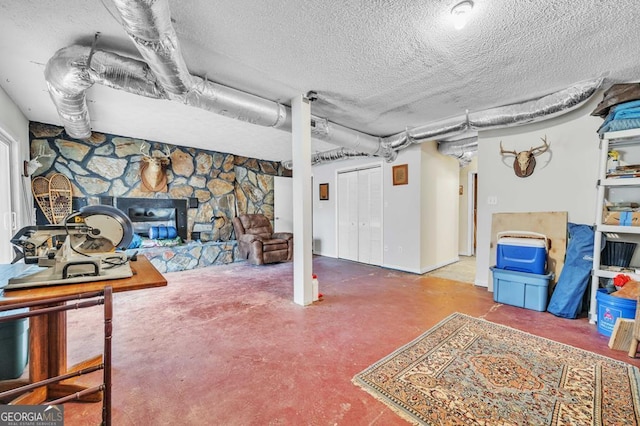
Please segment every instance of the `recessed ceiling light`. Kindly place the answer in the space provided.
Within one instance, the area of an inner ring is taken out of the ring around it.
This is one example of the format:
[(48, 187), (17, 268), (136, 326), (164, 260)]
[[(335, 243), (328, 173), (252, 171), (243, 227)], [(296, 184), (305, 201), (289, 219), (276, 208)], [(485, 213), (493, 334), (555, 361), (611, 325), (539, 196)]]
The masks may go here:
[(465, 0), (457, 4), (452, 8), (451, 13), (455, 29), (459, 30), (463, 28), (466, 24), (468, 20), (470, 13), (473, 8), (473, 2), (469, 0)]

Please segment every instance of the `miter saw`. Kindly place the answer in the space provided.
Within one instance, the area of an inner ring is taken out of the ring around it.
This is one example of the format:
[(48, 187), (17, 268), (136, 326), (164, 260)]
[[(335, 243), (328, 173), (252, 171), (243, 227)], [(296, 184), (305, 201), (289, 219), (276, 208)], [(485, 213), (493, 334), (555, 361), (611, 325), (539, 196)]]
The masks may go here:
[(21, 259), (27, 264), (35, 264), (46, 269), (9, 279), (6, 289), (85, 282), (129, 277), (133, 275), (126, 253), (116, 249), (126, 249), (133, 238), (133, 227), (129, 217), (119, 210), (110, 206), (99, 205), (83, 207), (78, 213), (73, 213), (66, 217), (62, 224), (23, 227), (10, 241), (15, 246), (16, 256), (13, 263)]

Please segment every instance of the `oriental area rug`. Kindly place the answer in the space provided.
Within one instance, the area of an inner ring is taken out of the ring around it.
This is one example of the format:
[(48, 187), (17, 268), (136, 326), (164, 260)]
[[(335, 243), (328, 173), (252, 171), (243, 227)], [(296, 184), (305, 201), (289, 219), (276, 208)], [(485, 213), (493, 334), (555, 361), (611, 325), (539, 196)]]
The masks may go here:
[(456, 312), (422, 335), (366, 369), (354, 377), (353, 382), (387, 405), (405, 419), (415, 424), (434, 425), (640, 425), (640, 370), (634, 366), (586, 351)]

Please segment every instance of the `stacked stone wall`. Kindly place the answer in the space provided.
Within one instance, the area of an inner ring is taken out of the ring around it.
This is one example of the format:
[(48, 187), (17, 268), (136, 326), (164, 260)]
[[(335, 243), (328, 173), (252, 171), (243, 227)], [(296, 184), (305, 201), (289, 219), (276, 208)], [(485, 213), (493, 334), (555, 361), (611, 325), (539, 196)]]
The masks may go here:
[[(189, 209), (187, 231), (189, 241), (196, 235), (201, 242), (226, 242), (235, 240), (231, 219), (240, 213), (263, 213), (273, 222), (273, 186), (274, 176), (291, 176), (290, 172), (283, 167), (280, 162), (269, 161), (183, 146), (133, 138), (94, 132), (89, 140), (78, 140), (69, 137), (61, 126), (30, 122), (31, 159), (36, 158), (41, 165), (32, 176), (50, 177), (53, 173), (62, 173), (71, 180), (73, 197), (85, 204), (99, 204), (104, 197), (130, 197), (182, 199), (197, 199), (197, 207)], [(162, 155), (170, 151), (170, 163), (167, 168), (167, 192), (145, 192), (140, 176), (144, 147), (152, 155)], [(215, 257), (228, 263), (229, 255)]]

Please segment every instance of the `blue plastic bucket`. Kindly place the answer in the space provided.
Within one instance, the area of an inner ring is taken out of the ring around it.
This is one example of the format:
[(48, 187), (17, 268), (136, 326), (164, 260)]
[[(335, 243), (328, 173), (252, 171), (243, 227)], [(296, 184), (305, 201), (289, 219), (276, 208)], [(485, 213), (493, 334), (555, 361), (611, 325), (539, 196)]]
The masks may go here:
[(149, 239), (171, 239), (176, 238), (177, 234), (176, 228), (172, 226), (166, 227), (168, 226), (153, 226), (149, 228)]
[(636, 300), (617, 297), (609, 295), (606, 289), (599, 289), (596, 296), (598, 313), (597, 328), (598, 332), (606, 336), (611, 336), (616, 322), (617, 318), (623, 318), (634, 319), (637, 304)]

